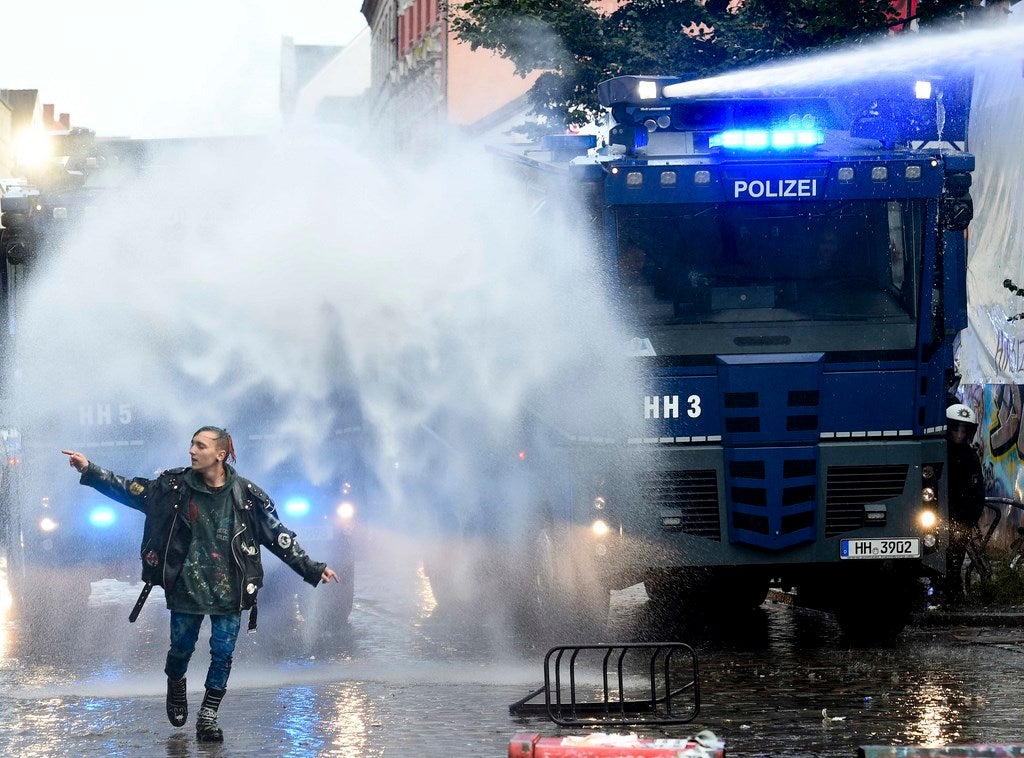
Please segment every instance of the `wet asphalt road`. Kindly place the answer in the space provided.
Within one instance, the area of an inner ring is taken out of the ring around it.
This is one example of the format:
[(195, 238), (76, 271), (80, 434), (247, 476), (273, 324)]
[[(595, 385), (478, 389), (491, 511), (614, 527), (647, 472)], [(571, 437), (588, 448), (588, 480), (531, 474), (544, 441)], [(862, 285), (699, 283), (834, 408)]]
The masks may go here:
[[(568, 734), (543, 718), (511, 718), (507, 707), (543, 683), (542, 652), (507, 638), (500, 626), (472, 623), (465, 614), (448, 614), (435, 607), (429, 588), (409, 550), (381, 543), (360, 564), (351, 623), (344, 629), (325, 629), (316, 623), (315, 612), (300, 618), (286, 610), (262, 609), (258, 633), (240, 638), (228, 693), (221, 708), (224, 745), (197, 745), (191, 719), (184, 729), (173, 729), (164, 718), (162, 666), (168, 625), (161, 598), (155, 591), (137, 624), (125, 621), (136, 594), (128, 584), (111, 581), (95, 585), (88, 610), (71, 618), (59, 614), (32, 629), (5, 610), (0, 641), (0, 754), (15, 756), (251, 756), (503, 756), (516, 731)], [(771, 602), (742, 624), (671, 629), (653, 617), (640, 588), (614, 594), (609, 639), (634, 642), (683, 637), (698, 650), (702, 693), (700, 715), (690, 725), (641, 734), (685, 736), (707, 727), (725, 739), (729, 756), (855, 756), (858, 744), (943, 744), (1012, 741), (1021, 734), (1019, 684), (1024, 663), (1020, 628), (909, 628), (894, 648), (849, 648), (828, 616)], [(205, 626), (189, 676), (190, 704), (195, 714), (207, 661)], [(271, 577), (298, 592), (330, 592), (304, 586), (292, 575)]]

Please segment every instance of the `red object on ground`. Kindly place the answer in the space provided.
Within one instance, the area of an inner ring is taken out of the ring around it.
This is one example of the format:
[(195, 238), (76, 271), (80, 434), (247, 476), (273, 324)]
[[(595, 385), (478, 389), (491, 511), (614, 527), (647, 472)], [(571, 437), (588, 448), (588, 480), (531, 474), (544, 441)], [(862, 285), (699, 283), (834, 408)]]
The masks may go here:
[(706, 739), (703, 744), (692, 738), (667, 738), (649, 739), (631, 735), (593, 733), (584, 735), (561, 737), (544, 737), (539, 734), (523, 732), (515, 734), (509, 743), (508, 758), (725, 758), (724, 745), (716, 740), (709, 745)]

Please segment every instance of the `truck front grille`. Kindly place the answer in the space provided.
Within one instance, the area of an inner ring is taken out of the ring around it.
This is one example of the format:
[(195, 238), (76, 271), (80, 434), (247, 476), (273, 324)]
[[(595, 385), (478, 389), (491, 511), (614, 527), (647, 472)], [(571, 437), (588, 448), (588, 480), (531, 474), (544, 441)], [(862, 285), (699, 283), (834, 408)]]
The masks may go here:
[(825, 537), (832, 537), (863, 527), (864, 504), (896, 498), (902, 494), (905, 488), (909, 468), (909, 464), (891, 464), (887, 465), (832, 466), (827, 469)]
[(659, 519), (663, 516), (679, 516), (681, 520), (680, 532), (721, 542), (717, 476), (715, 470), (690, 470), (686, 471), (656, 471), (646, 472), (640, 476), (639, 484), (641, 496), (649, 510), (653, 510)]

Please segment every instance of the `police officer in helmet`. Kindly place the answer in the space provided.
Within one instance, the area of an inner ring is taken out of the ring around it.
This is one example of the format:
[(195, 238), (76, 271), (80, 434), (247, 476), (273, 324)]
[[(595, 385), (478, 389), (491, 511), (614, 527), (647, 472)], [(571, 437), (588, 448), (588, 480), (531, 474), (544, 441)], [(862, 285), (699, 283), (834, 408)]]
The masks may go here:
[(971, 443), (977, 430), (978, 420), (974, 411), (966, 405), (958, 403), (947, 407), (947, 479), (950, 519), (950, 535), (946, 561), (946, 603), (952, 605), (960, 604), (965, 596), (961, 574), (967, 543), (984, 510), (985, 494), (983, 473), (979, 458)]

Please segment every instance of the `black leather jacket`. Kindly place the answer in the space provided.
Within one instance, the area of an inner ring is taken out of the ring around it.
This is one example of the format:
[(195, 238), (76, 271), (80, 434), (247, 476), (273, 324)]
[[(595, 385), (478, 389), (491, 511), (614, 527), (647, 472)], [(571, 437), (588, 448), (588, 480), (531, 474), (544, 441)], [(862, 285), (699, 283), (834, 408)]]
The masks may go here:
[[(187, 514), (189, 488), (184, 476), (188, 469), (178, 468), (165, 471), (155, 479), (135, 478), (129, 480), (90, 462), (80, 481), (114, 500), (144, 513), (146, 518), (140, 555), (143, 563), (142, 578), (145, 582), (162, 586), (170, 593), (179, 577), (189, 549), (192, 533)], [(313, 561), (298, 544), (294, 533), (280, 522), (271, 498), (251, 481), (235, 475), (233, 488), (234, 524), (231, 549), (240, 591), (239, 611), (254, 607), (264, 577), (259, 546), (264, 545), (312, 586), (319, 583), (326, 564)]]
[(976, 525), (984, 511), (985, 497), (985, 485), (982, 467), (977, 453), (969, 443), (951, 443), (947, 444), (947, 452), (949, 473), (948, 484), (948, 495), (950, 506), (950, 517), (954, 522), (968, 526)]

